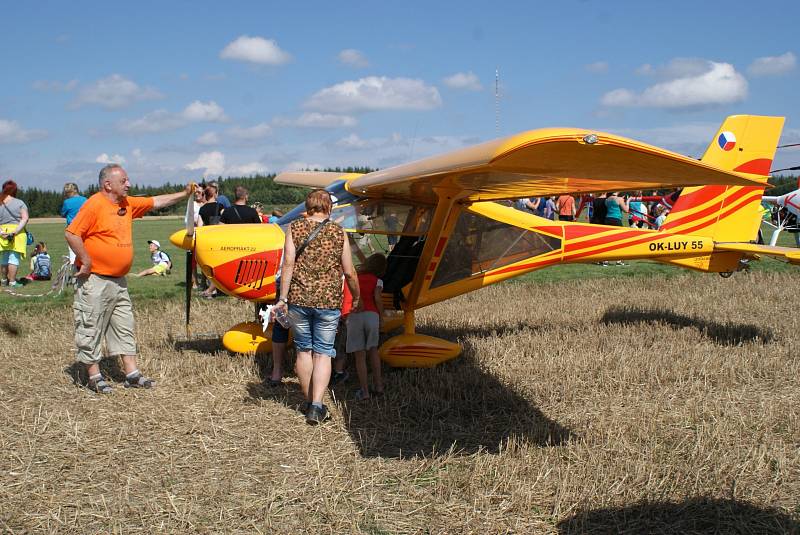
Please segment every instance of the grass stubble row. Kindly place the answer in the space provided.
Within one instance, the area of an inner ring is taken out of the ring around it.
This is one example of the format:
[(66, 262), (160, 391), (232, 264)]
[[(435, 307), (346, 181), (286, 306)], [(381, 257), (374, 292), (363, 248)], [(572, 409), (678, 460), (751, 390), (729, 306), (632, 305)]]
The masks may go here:
[[(800, 325), (793, 296), (798, 274), (739, 274), (728, 281), (717, 277), (642, 278), (499, 285), (424, 309), (418, 316), (419, 331), (461, 342), (465, 352), (458, 360), (434, 369), (387, 372), (387, 396), (364, 404), (352, 400), (353, 384), (337, 389), (328, 401), (334, 419), (318, 428), (309, 428), (295, 408), (301, 399), (294, 376), (276, 390), (261, 385), (269, 360), (220, 352), (216, 342), (175, 343), (183, 328), (180, 302), (135, 302), (142, 368), (160, 383), (155, 391), (126, 391), (118, 383), (113, 396), (101, 397), (75, 387), (70, 309), (36, 317), (0, 313), (0, 530), (10, 533), (194, 532), (199, 533), (776, 533), (797, 532), (800, 519), (800, 423), (799, 419)], [(222, 299), (195, 304), (195, 331), (217, 332), (252, 315), (251, 304)], [(119, 379), (119, 372), (109, 361), (104, 368)]]

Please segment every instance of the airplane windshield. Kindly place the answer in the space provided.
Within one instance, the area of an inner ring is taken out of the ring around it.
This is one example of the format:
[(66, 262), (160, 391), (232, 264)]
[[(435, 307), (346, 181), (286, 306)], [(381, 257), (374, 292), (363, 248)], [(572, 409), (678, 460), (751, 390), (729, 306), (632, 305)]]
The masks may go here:
[(507, 265), (560, 248), (561, 244), (559, 239), (466, 212), (462, 212), (448, 242), (430, 287), (434, 288), (468, 278)]
[(352, 204), (343, 206), (339, 202), (331, 214), (331, 220), (342, 226), (345, 230), (353, 232), (377, 234), (418, 236), (427, 232), (431, 218), (431, 209), (426, 206), (418, 206), (390, 201), (370, 200), (363, 200)]
[[(334, 211), (338, 205), (349, 204), (358, 199), (357, 197), (347, 191), (345, 188), (346, 181), (340, 180), (329, 185), (325, 190), (329, 192), (336, 198), (336, 202), (334, 206)], [(302, 216), (305, 212), (305, 203), (300, 203), (294, 208), (278, 220), (277, 223), (281, 228), (285, 228), (289, 223)]]

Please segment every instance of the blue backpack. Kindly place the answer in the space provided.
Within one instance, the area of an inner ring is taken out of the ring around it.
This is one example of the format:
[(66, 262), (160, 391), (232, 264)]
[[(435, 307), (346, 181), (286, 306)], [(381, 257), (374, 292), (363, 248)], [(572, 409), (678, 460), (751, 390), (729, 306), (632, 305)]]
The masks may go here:
[(51, 260), (49, 255), (45, 253), (42, 253), (35, 256), (34, 271), (37, 276), (42, 277), (49, 278), (51, 275)]

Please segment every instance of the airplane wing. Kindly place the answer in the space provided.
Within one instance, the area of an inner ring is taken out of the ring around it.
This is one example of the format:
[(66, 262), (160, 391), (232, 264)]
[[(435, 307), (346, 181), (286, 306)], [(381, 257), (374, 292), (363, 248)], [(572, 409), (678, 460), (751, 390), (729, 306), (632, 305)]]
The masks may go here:
[(753, 254), (763, 254), (780, 257), (793, 264), (800, 265), (800, 249), (796, 248), (776, 246), (762, 245), (750, 243), (720, 242), (714, 244), (714, 250), (739, 252)]
[(278, 174), (273, 181), (278, 184), (309, 187), (314, 188), (324, 188), (334, 182), (344, 179), (348, 179), (363, 175), (358, 173), (327, 172), (311, 171), (297, 171), (293, 172), (285, 172)]
[(346, 189), (357, 195), (409, 200), (416, 202), (436, 202), (434, 187), (449, 187), (461, 191), (464, 199), (472, 202), (513, 198), (608, 191), (646, 190), (683, 187), (693, 185), (743, 185), (764, 187), (763, 183), (733, 172), (728, 172), (676, 153), (612, 134), (573, 128), (550, 128), (530, 131), (441, 155), (363, 175), (349, 182)]

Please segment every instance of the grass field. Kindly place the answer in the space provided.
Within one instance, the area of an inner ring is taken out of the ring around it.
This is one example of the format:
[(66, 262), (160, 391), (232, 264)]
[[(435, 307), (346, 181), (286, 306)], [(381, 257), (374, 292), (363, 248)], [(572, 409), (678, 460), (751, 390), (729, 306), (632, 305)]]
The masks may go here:
[[(227, 355), (215, 340), (182, 341), (181, 253), (167, 248), (177, 265), (171, 278), (131, 279), (142, 368), (160, 382), (156, 391), (125, 391), (118, 382), (112, 396), (100, 397), (75, 386), (69, 298), (0, 298), (0, 526), (7, 533), (626, 533), (800, 533), (800, 354), (800, 322), (792, 296), (800, 280), (800, 272), (773, 261), (727, 279), (641, 263), (625, 267), (571, 266), (543, 271), (424, 309), (419, 315), (419, 331), (462, 343), (462, 357), (432, 370), (388, 371), (386, 396), (366, 404), (353, 400), (354, 384), (339, 386), (327, 400), (333, 420), (317, 428), (308, 427), (295, 408), (302, 398), (293, 375), (275, 390), (262, 385), (269, 359)], [(251, 305), (231, 299), (195, 302), (195, 331), (217, 333), (252, 314)], [(136, 270), (147, 266), (146, 239), (154, 237), (163, 243), (177, 222), (145, 220), (135, 224)], [(61, 227), (32, 227), (38, 239), (51, 233), (54, 250)], [(107, 360), (104, 370), (119, 382), (119, 368)]]

